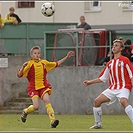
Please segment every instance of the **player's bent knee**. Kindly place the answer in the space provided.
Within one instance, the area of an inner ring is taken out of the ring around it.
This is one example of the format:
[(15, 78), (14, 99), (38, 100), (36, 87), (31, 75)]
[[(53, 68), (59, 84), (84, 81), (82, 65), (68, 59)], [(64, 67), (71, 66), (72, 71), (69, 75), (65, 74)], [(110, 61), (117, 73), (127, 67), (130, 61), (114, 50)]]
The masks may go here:
[(102, 103), (101, 102), (100, 100), (96, 98), (94, 101), (94, 107), (100, 107)]
[(39, 108), (38, 104), (37, 106), (36, 104), (34, 107), (34, 110), (38, 110)]
[(43, 100), (45, 105), (49, 104), (50, 102), (50, 100), (48, 99), (44, 99), (46, 100)]
[(120, 101), (121, 105), (125, 108), (127, 105), (128, 107), (128, 100), (125, 98), (124, 98), (120, 99)]

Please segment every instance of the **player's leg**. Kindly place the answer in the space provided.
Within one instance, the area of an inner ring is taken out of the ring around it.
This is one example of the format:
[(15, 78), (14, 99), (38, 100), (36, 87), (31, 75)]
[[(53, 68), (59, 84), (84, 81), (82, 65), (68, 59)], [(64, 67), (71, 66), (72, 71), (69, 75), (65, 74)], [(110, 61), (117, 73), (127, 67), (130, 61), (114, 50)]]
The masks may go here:
[(42, 100), (43, 100), (47, 110), (48, 115), (50, 119), (50, 123), (52, 128), (57, 128), (55, 127), (59, 124), (59, 120), (55, 120), (55, 118), (54, 111), (49, 99), (49, 94), (47, 92), (43, 95)]
[(126, 114), (127, 114), (133, 124), (133, 109), (131, 105), (129, 105), (128, 100), (127, 98), (122, 98), (121, 97), (120, 102), (125, 109)]
[(39, 109), (39, 100), (38, 96), (32, 98), (33, 105), (31, 105), (27, 108), (25, 110), (26, 113), (28, 114), (33, 112)]
[(23, 110), (21, 117), (22, 122), (26, 122), (26, 119), (28, 114), (33, 112), (39, 108), (39, 101), (38, 96), (34, 96), (32, 99), (33, 105), (31, 105)]
[(23, 110), (21, 117), (22, 122), (26, 122), (27, 115), (32, 112), (34, 112), (37, 108), (38, 110), (39, 104), (39, 98), (38, 100), (39, 96), (39, 92), (37, 91), (33, 88), (29, 88), (28, 90), (28, 94), (29, 96), (32, 100), (33, 104), (31, 105), (27, 108)]
[(130, 93), (131, 92), (127, 89), (123, 89), (119, 91), (121, 91), (121, 92), (118, 96), (119, 100), (121, 104), (124, 108), (126, 113), (130, 119), (133, 124), (133, 109), (131, 105), (129, 105), (128, 100)]
[(95, 125), (89, 128), (94, 129), (98, 129), (102, 128), (102, 122), (101, 118), (102, 114), (102, 110), (101, 107), (102, 103), (108, 102), (111, 100), (103, 94), (101, 94), (95, 99), (94, 104), (93, 110), (95, 121)]

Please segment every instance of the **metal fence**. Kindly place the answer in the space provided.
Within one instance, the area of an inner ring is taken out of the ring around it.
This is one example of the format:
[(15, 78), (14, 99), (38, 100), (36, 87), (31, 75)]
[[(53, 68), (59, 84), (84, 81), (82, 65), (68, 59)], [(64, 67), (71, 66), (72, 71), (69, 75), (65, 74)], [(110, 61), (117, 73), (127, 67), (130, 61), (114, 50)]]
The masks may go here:
[[(130, 38), (133, 43), (133, 29), (121, 29), (121, 26), (120, 28), (115, 30), (116, 29), (106, 30), (110, 28), (104, 29), (99, 29), (101, 28), (85, 31), (81, 29), (74, 29), (75, 26), (76, 28), (77, 23), (22, 23), (16, 26), (15, 26), (11, 24), (6, 24), (4, 28), (0, 30), (0, 54), (17, 55), (28, 55), (29, 57), (29, 52), (30, 48), (36, 45), (40, 45), (41, 49), (42, 56), (46, 59), (50, 61), (56, 61), (60, 59), (67, 54), (67, 52), (71, 50), (75, 51), (75, 56), (66, 61), (63, 65), (70, 66), (82, 66), (95, 65), (99, 65), (99, 61), (106, 57), (108, 52), (112, 53), (111, 52), (111, 48), (113, 39), (117, 38), (122, 37), (126, 40), (128, 38)], [(102, 36), (102, 32), (104, 32), (103, 34)], [(112, 58), (112, 56), (109, 57)]]
[(67, 52), (71, 50), (74, 51), (75, 51), (75, 56), (67, 61), (64, 65), (82, 66), (95, 65), (96, 65), (96, 63), (99, 59), (100, 58), (98, 54), (99, 51), (105, 52), (104, 56), (105, 54), (105, 57), (108, 49), (108, 52), (111, 51), (112, 40), (111, 39), (111, 33), (109, 33), (110, 42), (107, 43), (109, 44), (105, 44), (102, 46), (97, 45), (96, 41), (100, 41), (99, 38), (95, 38), (93, 33), (90, 31), (86, 31), (82, 29), (61, 29), (58, 31), (48, 31), (44, 33), (44, 58), (48, 60), (56, 61), (58, 60), (67, 54)]
[(15, 26), (11, 24), (6, 23), (4, 27), (1, 29), (0, 30), (0, 54), (16, 54), (25, 55), (29, 55), (29, 51), (33, 46), (38, 45), (42, 48), (42, 55), (43, 53), (43, 47), (44, 41), (43, 43), (44, 37), (44, 31), (51, 31), (55, 30), (55, 31), (62, 28), (67, 29), (67, 28), (76, 27), (77, 23), (21, 23)]

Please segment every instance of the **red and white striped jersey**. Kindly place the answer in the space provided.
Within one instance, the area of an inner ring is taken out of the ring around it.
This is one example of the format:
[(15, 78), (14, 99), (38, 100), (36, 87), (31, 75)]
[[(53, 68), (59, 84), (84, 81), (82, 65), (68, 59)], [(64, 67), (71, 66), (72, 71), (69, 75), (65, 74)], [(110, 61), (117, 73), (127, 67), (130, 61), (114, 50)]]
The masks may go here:
[(102, 71), (98, 77), (98, 78), (104, 82), (108, 80), (109, 80), (109, 85), (110, 83), (109, 89), (116, 90), (120, 89), (125, 88), (129, 89), (131, 92), (132, 86), (131, 78), (133, 77), (133, 67), (128, 58), (124, 56), (121, 55), (120, 57), (115, 59), (115, 58), (109, 61), (106, 66)]

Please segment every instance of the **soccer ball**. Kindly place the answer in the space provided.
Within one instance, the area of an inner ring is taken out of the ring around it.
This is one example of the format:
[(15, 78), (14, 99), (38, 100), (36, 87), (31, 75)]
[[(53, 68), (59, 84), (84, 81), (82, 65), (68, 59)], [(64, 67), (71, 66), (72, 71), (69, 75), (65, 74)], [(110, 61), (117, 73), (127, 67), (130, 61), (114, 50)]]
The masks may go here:
[(53, 15), (55, 11), (55, 6), (51, 3), (44, 3), (41, 7), (41, 12), (44, 16), (49, 17)]

